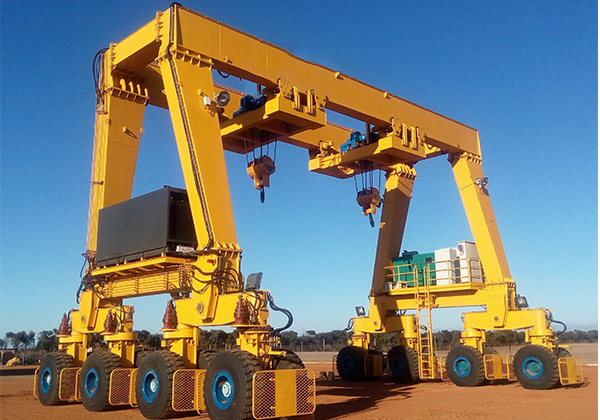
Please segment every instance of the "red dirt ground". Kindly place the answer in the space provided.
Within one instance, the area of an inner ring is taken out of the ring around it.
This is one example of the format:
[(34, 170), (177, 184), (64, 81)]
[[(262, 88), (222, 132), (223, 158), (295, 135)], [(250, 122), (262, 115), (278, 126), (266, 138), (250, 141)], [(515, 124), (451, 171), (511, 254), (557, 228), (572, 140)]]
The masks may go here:
[[(519, 384), (514, 382), (471, 388), (459, 388), (449, 382), (422, 382), (410, 385), (399, 385), (385, 379), (371, 382), (349, 383), (337, 379), (332, 382), (322, 381), (317, 382), (317, 409), (315, 415), (316, 420), (346, 419), (351, 420), (387, 420), (398, 419), (407, 420), (426, 419), (447, 420), (451, 419), (472, 420), (493, 420), (570, 419), (585, 420), (598, 418), (598, 366), (583, 366), (585, 381), (579, 388), (560, 388), (547, 391), (534, 391), (523, 389)], [(81, 404), (69, 404), (52, 407), (43, 407), (32, 394), (33, 376), (9, 376), (0, 378), (0, 418), (4, 420), (114, 420), (145, 419), (138, 410), (130, 408), (98, 413), (87, 412)], [(331, 363), (306, 364), (317, 372), (331, 370)], [(191, 415), (183, 418), (209, 418), (205, 415), (200, 417)]]

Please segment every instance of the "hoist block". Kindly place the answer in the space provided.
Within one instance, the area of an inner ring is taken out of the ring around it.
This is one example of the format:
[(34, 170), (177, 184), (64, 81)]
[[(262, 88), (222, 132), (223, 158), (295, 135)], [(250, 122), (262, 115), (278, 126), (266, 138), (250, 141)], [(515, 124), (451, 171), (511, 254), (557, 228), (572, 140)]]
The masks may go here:
[(357, 203), (362, 207), (363, 211), (363, 215), (372, 214), (376, 214), (376, 208), (382, 203), (382, 199), (378, 190), (374, 187), (360, 190), (357, 195)]
[(254, 183), (255, 189), (259, 190), (263, 187), (270, 187), (270, 177), (275, 171), (275, 165), (273, 160), (268, 156), (263, 156), (256, 159), (250, 163), (247, 169), (247, 172), (250, 177), (254, 179)]

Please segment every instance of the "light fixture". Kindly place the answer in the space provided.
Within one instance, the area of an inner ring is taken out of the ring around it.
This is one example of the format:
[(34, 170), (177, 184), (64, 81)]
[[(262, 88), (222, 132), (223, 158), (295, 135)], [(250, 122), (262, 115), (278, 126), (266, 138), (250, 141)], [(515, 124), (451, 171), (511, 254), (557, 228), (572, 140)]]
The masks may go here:
[(230, 101), (230, 96), (229, 92), (225, 91), (220, 91), (222, 92), (218, 93), (214, 99), (217, 104), (222, 107), (225, 107)]

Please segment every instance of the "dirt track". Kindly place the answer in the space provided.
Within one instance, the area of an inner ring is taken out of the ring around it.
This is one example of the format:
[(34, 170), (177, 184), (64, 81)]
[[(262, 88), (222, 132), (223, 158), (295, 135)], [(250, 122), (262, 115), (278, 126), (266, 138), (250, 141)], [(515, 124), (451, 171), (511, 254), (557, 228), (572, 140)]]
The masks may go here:
[[(411, 385), (398, 385), (385, 379), (373, 382), (347, 383), (338, 379), (332, 382), (318, 382), (316, 420), (346, 419), (351, 420), (431, 419), (492, 420), (570, 419), (585, 420), (598, 418), (598, 366), (584, 366), (585, 383), (579, 388), (562, 388), (546, 391), (534, 391), (523, 389), (517, 382), (472, 388), (459, 388), (449, 382), (422, 382)], [(43, 407), (32, 394), (33, 376), (0, 377), (0, 418), (7, 420), (109, 420), (144, 419), (138, 410), (129, 408), (99, 413), (89, 413), (80, 403), (53, 407)], [(312, 363), (306, 365), (317, 372), (331, 370), (331, 363)], [(184, 418), (209, 418), (192, 416)]]

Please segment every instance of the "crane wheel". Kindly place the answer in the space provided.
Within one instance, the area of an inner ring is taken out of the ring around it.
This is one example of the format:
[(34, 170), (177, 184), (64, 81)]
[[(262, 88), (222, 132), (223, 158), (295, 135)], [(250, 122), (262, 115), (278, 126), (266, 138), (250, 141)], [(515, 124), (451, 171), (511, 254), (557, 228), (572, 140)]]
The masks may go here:
[(54, 352), (46, 355), (43, 359), (40, 366), (36, 384), (38, 396), (41, 403), (46, 406), (52, 406), (60, 403), (59, 392), (60, 373), (65, 368), (73, 367), (73, 357), (63, 352)]
[(451, 349), (448, 354), (446, 360), (446, 369), (450, 378), (457, 386), (468, 387), (472, 387), (481, 385), (486, 381), (483, 357), (482, 353), (477, 349), (473, 347), (464, 345), (460, 345)]
[(389, 350), (387, 354), (387, 374), (395, 383), (409, 383), (419, 380), (418, 353), (411, 347), (404, 345), (396, 346)]
[(143, 359), (144, 358), (149, 354), (152, 352), (150, 351), (140, 351), (135, 354), (135, 366), (138, 367), (140, 366)]
[(566, 357), (572, 357), (571, 353), (566, 349), (564, 348), (556, 347), (554, 350), (554, 354), (555, 354), (557, 358)]
[(206, 369), (208, 368), (208, 364), (213, 360), (217, 353), (217, 352), (213, 350), (203, 349), (197, 351), (197, 369)]
[(86, 359), (81, 370), (79, 384), (81, 399), (84, 406), (88, 411), (96, 412), (103, 411), (110, 407), (109, 399), (110, 377), (113, 370), (121, 366), (121, 361), (119, 356), (113, 353), (106, 351), (92, 352)]
[(173, 375), (175, 371), (184, 368), (183, 358), (175, 353), (165, 350), (149, 352), (139, 361), (138, 371), (136, 381), (136, 394), (139, 410), (146, 418), (153, 419), (161, 419), (173, 413), (172, 403), (173, 381)]
[(273, 369), (277, 370), (284, 369), (304, 369), (305, 366), (299, 356), (295, 353), (291, 351), (286, 350), (286, 356), (274, 356), (272, 359), (272, 365)]
[(336, 364), (339, 375), (345, 381), (362, 381), (366, 379), (365, 370), (365, 356), (367, 355), (367, 351), (361, 347), (353, 346), (347, 346), (340, 350), (337, 356)]
[(543, 390), (549, 389), (555, 387), (558, 383), (559, 379), (559, 375), (557, 355), (550, 349), (539, 345), (528, 345), (518, 350), (514, 357), (513, 366), (516, 377), (520, 384), (526, 389)]
[(207, 412), (211, 419), (236, 420), (249, 419), (253, 418), (252, 411), (252, 380), (255, 373), (261, 369), (257, 358), (251, 353), (241, 350), (219, 352), (209, 364), (204, 381), (204, 398)]

